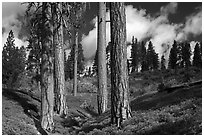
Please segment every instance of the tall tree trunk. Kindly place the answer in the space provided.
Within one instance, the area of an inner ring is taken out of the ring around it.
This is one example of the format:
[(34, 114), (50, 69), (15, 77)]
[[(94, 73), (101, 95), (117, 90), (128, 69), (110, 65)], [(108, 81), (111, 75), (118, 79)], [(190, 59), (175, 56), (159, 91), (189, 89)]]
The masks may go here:
[(108, 99), (107, 100), (108, 95), (107, 90), (107, 76), (106, 59), (106, 3), (104, 2), (99, 2), (98, 23), (98, 41), (97, 45), (98, 55), (98, 96), (98, 113), (100, 114), (106, 111), (107, 107)]
[(74, 77), (73, 88), (74, 96), (78, 95), (77, 94), (77, 68), (78, 54), (78, 33), (76, 29), (75, 34), (75, 43), (74, 47), (75, 45), (74, 50)]
[(111, 50), (111, 121), (112, 123), (117, 125), (117, 127), (120, 127), (123, 121), (131, 117), (131, 112), (129, 104), (129, 84), (128, 80), (127, 61), (127, 57), (126, 36), (126, 19), (124, 3), (120, 2), (115, 2), (110, 4), (110, 10), (111, 30), (111, 41), (112, 45)]
[(42, 14), (43, 18), (42, 22), (44, 26), (41, 28), (43, 28), (42, 32), (42, 55), (41, 74), (41, 125), (43, 129), (49, 131), (49, 132), (53, 130), (54, 123), (53, 120), (53, 116), (54, 98), (54, 85), (53, 70), (53, 66), (52, 47), (52, 43), (50, 38), (46, 33), (48, 28), (46, 28), (46, 23), (47, 13), (50, 15), (51, 10), (48, 9), (48, 3), (43, 2), (42, 9)]
[[(63, 24), (61, 16), (62, 10), (62, 3), (56, 3), (53, 5), (52, 16), (53, 14), (54, 26), (54, 39), (55, 57), (55, 85), (56, 99), (56, 103), (57, 113), (61, 115), (65, 115), (66, 110), (66, 101), (65, 86), (65, 82), (64, 65), (64, 50), (63, 43), (64, 45), (63, 36)], [(60, 27), (59, 25), (60, 23)]]

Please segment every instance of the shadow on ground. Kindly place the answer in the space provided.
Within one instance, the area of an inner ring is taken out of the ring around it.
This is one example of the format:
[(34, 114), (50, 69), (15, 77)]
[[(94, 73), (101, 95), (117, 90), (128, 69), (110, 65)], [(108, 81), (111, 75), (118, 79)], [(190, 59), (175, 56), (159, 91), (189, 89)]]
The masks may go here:
[(42, 128), (40, 122), (40, 117), (38, 113), (39, 112), (38, 107), (37, 105), (30, 103), (32, 101), (28, 98), (31, 98), (27, 95), (21, 93), (23, 92), (17, 90), (11, 89), (2, 89), (2, 95), (10, 99), (11, 100), (18, 102), (20, 106), (24, 109), (24, 113), (28, 116), (33, 119), (36, 127), (39, 133), (43, 134), (41, 135), (45, 135), (47, 134)]
[(165, 92), (161, 93), (154, 93), (145, 95), (137, 98), (132, 101), (131, 101), (130, 105), (132, 110), (135, 111), (141, 110), (156, 109), (170, 105), (174, 105), (179, 103), (187, 99), (189, 99), (193, 97), (196, 98), (202, 98), (202, 85), (199, 85), (195, 86), (187, 88), (176, 90), (170, 93)]
[(157, 126), (146, 132), (144, 133), (147, 135), (186, 135), (184, 134), (188, 135), (191, 135), (202, 134), (202, 128), (201, 126), (203, 125), (197, 124), (192, 127), (192, 120), (194, 120), (193, 118), (189, 118), (187, 119), (181, 120), (173, 123), (173, 122), (168, 123), (158, 126)]

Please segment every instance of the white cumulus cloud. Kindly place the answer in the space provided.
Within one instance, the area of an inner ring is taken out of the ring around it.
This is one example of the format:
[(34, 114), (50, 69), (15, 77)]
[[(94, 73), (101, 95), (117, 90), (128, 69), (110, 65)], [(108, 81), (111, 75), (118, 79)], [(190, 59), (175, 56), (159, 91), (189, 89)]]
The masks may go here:
[[(169, 51), (166, 49), (172, 46), (174, 40), (179, 40), (177, 41), (186, 40), (190, 34), (196, 35), (200, 35), (202, 32), (202, 15), (201, 10), (188, 16), (185, 21), (184, 23), (176, 24), (170, 23), (169, 19), (168, 18), (169, 14), (175, 14), (177, 10), (178, 4), (179, 3), (170, 3), (165, 6), (161, 7), (159, 13), (157, 13), (157, 16), (152, 16), (148, 14), (147, 13), (145, 9), (137, 9), (135, 8), (131, 5), (126, 6), (126, 20), (127, 38), (127, 42), (131, 42), (132, 38), (132, 36), (137, 37), (138, 41), (142, 41), (144, 39), (149, 38), (152, 42), (154, 46), (156, 51), (159, 55), (160, 56), (165, 52), (167, 57), (168, 57)], [(97, 27), (96, 18), (94, 18), (95, 26), (95, 28), (90, 31), (88, 35), (83, 37), (82, 42), (83, 47), (84, 49), (85, 57), (89, 58), (95, 54), (97, 42)], [(107, 40), (106, 38), (107, 44), (110, 40), (110, 25), (108, 22), (106, 26), (107, 36)], [(130, 48), (128, 48), (128, 58), (130, 54)], [(109, 19), (109, 12), (107, 12), (107, 19)]]
[(28, 44), (28, 42), (26, 42), (18, 38), (18, 35), (21, 28), (21, 23), (18, 19), (17, 21), (17, 14), (21, 14), (20, 15), (24, 14), (26, 7), (27, 6), (20, 4), (22, 3), (16, 2), (3, 2), (2, 5), (2, 26), (4, 29), (4, 31), (2, 35), (2, 45), (1, 49), (3, 49), (3, 45), (6, 43), (8, 35), (11, 29), (13, 31), (15, 40), (15, 45), (20, 47), (21, 46), (27, 46)]
[(185, 22), (184, 32), (188, 34), (189, 33), (194, 34), (192, 35), (197, 35), (202, 33), (202, 11), (199, 11), (198, 13), (190, 15), (190, 16), (186, 18), (186, 24)]

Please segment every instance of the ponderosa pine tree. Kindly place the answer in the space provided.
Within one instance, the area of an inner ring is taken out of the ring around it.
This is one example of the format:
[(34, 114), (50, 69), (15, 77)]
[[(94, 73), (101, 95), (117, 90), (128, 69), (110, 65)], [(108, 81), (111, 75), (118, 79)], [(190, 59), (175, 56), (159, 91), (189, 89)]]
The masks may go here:
[(200, 47), (198, 43), (197, 42), (194, 49), (193, 58), (192, 65), (199, 68), (202, 68), (202, 57), (201, 56), (202, 52)]
[[(54, 87), (53, 86), (53, 68), (54, 64), (53, 59), (54, 55), (53, 44), (54, 37), (53, 36), (53, 32), (54, 26), (52, 17), (53, 17), (52, 13), (51, 6), (56, 4), (58, 3), (43, 3), (40, 2), (36, 3), (29, 3), (27, 12), (31, 10), (31, 15), (33, 20), (32, 24), (38, 33), (34, 33), (33, 37), (37, 36), (38, 42), (39, 40), (40, 45), (41, 69), (40, 74), (41, 72), (41, 91), (42, 95), (41, 114), (41, 126), (46, 130), (52, 131), (53, 127), (53, 96), (54, 98), (53, 91)], [(77, 15), (70, 10), (74, 8), (73, 7), (72, 3), (64, 3), (64, 7), (69, 7), (69, 10), (66, 10), (59, 13), (64, 13), (63, 15), (64, 17), (65, 13), (67, 15), (65, 20), (62, 21), (66, 22), (69, 22), (71, 25), (70, 21), (71, 20), (67, 21), (67, 19), (73, 18), (69, 16), (71, 12), (75, 16)], [(68, 32), (70, 27), (68, 25)], [(58, 10), (63, 10), (59, 8)], [(58, 16), (61, 18), (63, 16)], [(67, 25), (64, 24), (66, 27)]]
[(107, 83), (107, 76), (106, 59), (106, 3), (104, 2), (99, 2), (98, 5), (98, 39), (97, 43), (98, 59), (98, 79), (98, 92), (97, 96), (98, 106), (98, 113), (101, 114), (106, 111), (108, 103)]
[(174, 39), (174, 42), (170, 51), (169, 57), (168, 68), (171, 69), (175, 69), (177, 65), (178, 57), (177, 55), (178, 51), (177, 47), (177, 43)]
[(50, 22), (49, 22), (51, 15), (51, 7), (50, 3), (44, 2), (42, 4), (42, 11), (41, 24), (40, 28), (41, 32), (42, 54), (41, 71), (41, 120), (40, 120), (42, 128), (47, 131), (52, 132), (54, 128), (53, 114), (54, 106), (54, 77), (53, 73), (54, 71), (53, 52), (53, 45), (52, 30), (49, 29), (52, 27)]
[(112, 124), (116, 124), (117, 127), (121, 127), (121, 124), (126, 120), (131, 117), (131, 112), (129, 102), (129, 84), (128, 79), (127, 62), (126, 31), (126, 22), (125, 7), (123, 2), (111, 2), (110, 5), (110, 10), (111, 30), (111, 44), (112, 42), (111, 51), (111, 120)]
[(30, 58), (29, 63), (40, 69), (39, 72), (36, 73), (40, 75), (39, 89), (41, 92), (41, 107), (40, 120), (41, 126), (44, 130), (48, 131), (52, 131), (54, 127), (53, 117), (54, 99), (54, 79), (53, 74), (54, 70), (53, 55), (53, 43), (52, 30), (51, 28), (53, 27), (51, 21), (52, 14), (51, 13), (51, 3), (33, 2), (32, 3), (28, 3), (28, 6), (26, 11), (27, 15), (28, 22), (27, 22), (30, 29), (29, 44), (29, 48), (30, 52), (29, 54)]
[(51, 9), (52, 7), (52, 12), (53, 30), (53, 37), (54, 55), (54, 68), (55, 74), (54, 72), (55, 84), (55, 106), (56, 110), (58, 114), (62, 115), (66, 115), (67, 110), (66, 103), (65, 84), (64, 64), (64, 43), (63, 36), (64, 38), (63, 31), (63, 27), (62, 8), (62, 3), (53, 3)]

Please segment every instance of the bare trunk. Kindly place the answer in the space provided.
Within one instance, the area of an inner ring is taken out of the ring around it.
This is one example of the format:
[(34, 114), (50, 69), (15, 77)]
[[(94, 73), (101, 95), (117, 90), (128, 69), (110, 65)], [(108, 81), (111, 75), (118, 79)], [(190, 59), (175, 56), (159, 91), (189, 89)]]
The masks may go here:
[(40, 70), (41, 71), (39, 67), (37, 70), (37, 73), (38, 79), (36, 80), (38, 88), (38, 93), (41, 93), (41, 76), (40, 72), (41, 74)]
[(107, 76), (106, 59), (106, 3), (104, 2), (99, 2), (99, 6), (98, 21), (98, 42), (97, 46), (98, 54), (98, 99), (98, 113), (100, 114), (106, 111), (107, 107), (108, 100), (107, 97), (108, 96), (107, 89)]
[(53, 116), (54, 98), (54, 87), (53, 70), (53, 63), (52, 58), (45, 54), (43, 54), (42, 62), (41, 77), (41, 112), (41, 125), (43, 129), (49, 131), (49, 132), (53, 130), (54, 123), (53, 120)]
[[(58, 21), (56, 22), (54, 22), (54, 38), (55, 56), (55, 85), (56, 99), (57, 113), (61, 115), (65, 115), (66, 110), (66, 103), (65, 86), (65, 82), (64, 65), (64, 55), (63, 42), (64, 44), (63, 37), (63, 23), (61, 17), (60, 18), (62, 11), (62, 3), (57, 4), (57, 2), (54, 7), (53, 11), (56, 11), (52, 13), (54, 21)], [(58, 23), (60, 23), (60, 27), (58, 29)]]
[(112, 45), (111, 50), (111, 121), (112, 123), (117, 125), (117, 127), (120, 127), (123, 121), (131, 117), (131, 112), (129, 104), (129, 84), (128, 80), (127, 61), (127, 57), (126, 36), (126, 19), (124, 3), (120, 2), (113, 2), (115, 3), (111, 3), (110, 10), (111, 30), (111, 41)]
[[(41, 73), (41, 125), (43, 129), (50, 132), (53, 131), (54, 124), (53, 120), (53, 116), (54, 98), (54, 87), (53, 68), (54, 65), (53, 65), (52, 48), (52, 39), (48, 38), (44, 30), (42, 37), (42, 54)], [(48, 14), (52, 11), (48, 10), (48, 5), (47, 3), (43, 3), (42, 8), (43, 23), (44, 27), (46, 26), (46, 21), (47, 16), (46, 11)], [(47, 28), (43, 28), (45, 29)]]
[(76, 30), (75, 39), (75, 43), (74, 47), (75, 45), (74, 50), (74, 77), (73, 88), (74, 96), (78, 95), (77, 94), (77, 68), (78, 54), (78, 33)]

